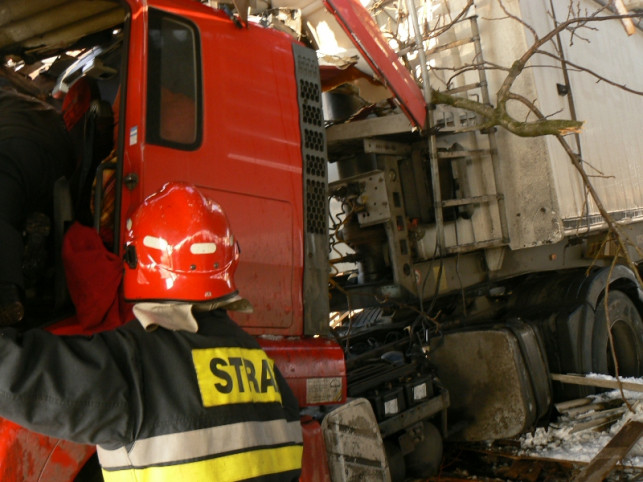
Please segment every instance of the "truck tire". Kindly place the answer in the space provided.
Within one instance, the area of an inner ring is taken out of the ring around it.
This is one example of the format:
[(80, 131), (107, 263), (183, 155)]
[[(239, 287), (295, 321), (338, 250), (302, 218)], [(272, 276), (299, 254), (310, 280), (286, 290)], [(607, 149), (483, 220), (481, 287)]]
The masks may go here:
[[(608, 303), (609, 321), (614, 343), (614, 347), (618, 364), (618, 375), (624, 377), (640, 377), (643, 373), (643, 322), (637, 308), (629, 297), (621, 291), (611, 290), (608, 294)], [(616, 375), (615, 367), (611, 351), (607, 328), (607, 320), (603, 298), (595, 308), (595, 318), (592, 336), (592, 371), (596, 373)]]
[(443, 445), (441, 433), (434, 425), (428, 422), (424, 422), (424, 438), (420, 443), (416, 445), (415, 449), (405, 457), (407, 476), (412, 476), (418, 478), (426, 478), (438, 474), (441, 463), (443, 452)]
[(397, 443), (387, 440), (384, 443), (391, 480), (391, 482), (403, 482), (406, 477), (406, 470), (404, 457), (400, 448)]

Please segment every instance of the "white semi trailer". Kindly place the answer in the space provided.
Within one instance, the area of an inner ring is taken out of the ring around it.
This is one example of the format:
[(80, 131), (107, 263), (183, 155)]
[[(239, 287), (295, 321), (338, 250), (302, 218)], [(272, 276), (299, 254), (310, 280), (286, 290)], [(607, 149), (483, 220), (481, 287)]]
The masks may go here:
[[(480, 129), (486, 120), (470, 110), (441, 104), (445, 96), (429, 107), (426, 125), (412, 109), (417, 93), (376, 66), (373, 74), (397, 94), (398, 109), (378, 109), (363, 99), (372, 92), (355, 80), (325, 94), (332, 194), (341, 207), (333, 220), (339, 239), (353, 249), (344, 251), (333, 241), (338, 288), (332, 298), (335, 309), (379, 306), (343, 321), (344, 335), (359, 348), (360, 327), (371, 341), (370, 327), (399, 318), (404, 302), (421, 299), (408, 332), (424, 341), (423, 346), (450, 395), (450, 436), (472, 441), (508, 437), (528, 429), (547, 413), (552, 400), (580, 395), (582, 388), (550, 383), (550, 372), (607, 373), (634, 376), (643, 375), (643, 330), (640, 289), (636, 273), (624, 261), (604, 219), (557, 136), (520, 137), (502, 127)], [(636, 61), (643, 49), (643, 32), (638, 28), (628, 37), (619, 19), (599, 20), (614, 13), (605, 9), (585, 24), (578, 21), (538, 48), (509, 90), (531, 103), (549, 120), (562, 119), (584, 122), (580, 134), (568, 133), (563, 139), (579, 157), (606, 211), (620, 228), (638, 271), (643, 243), (643, 188), (642, 153), (643, 97), (621, 87), (643, 91), (643, 67)], [(497, 95), (514, 62), (568, 18), (569, 2), (475, 0), (461, 17), (466, 1), (371, 3), (371, 13), (413, 78), (443, 93), (496, 107), (500, 100)], [(357, 53), (372, 64), (375, 56), (364, 40), (356, 50), (341, 27), (327, 33), (328, 13), (308, 7), (310, 25), (317, 28), (320, 47), (347, 60)], [(508, 111), (517, 123), (537, 121), (536, 114), (515, 98), (508, 103)], [(579, 2), (578, 16), (589, 16), (602, 5), (588, 0)], [(413, 8), (425, 52), (420, 53), (413, 26)], [(615, 363), (609, 346), (608, 323), (614, 340)], [(344, 261), (357, 261), (352, 273)], [(392, 299), (396, 308), (382, 309)], [(345, 114), (352, 99), (354, 109)]]

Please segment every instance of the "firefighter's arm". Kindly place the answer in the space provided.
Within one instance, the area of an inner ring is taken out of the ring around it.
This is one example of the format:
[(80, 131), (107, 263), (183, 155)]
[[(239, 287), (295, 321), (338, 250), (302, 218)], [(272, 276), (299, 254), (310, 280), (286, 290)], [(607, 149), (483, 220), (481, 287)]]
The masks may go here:
[(133, 438), (134, 425), (133, 416), (140, 404), (133, 388), (137, 375), (133, 352), (126, 353), (126, 343), (114, 343), (114, 337), (119, 337), (117, 333), (101, 334), (90, 337), (60, 337), (41, 330), (33, 330), (20, 334), (13, 330), (6, 330), (0, 334), (0, 415), (36, 432), (81, 443), (108, 445), (129, 443)]

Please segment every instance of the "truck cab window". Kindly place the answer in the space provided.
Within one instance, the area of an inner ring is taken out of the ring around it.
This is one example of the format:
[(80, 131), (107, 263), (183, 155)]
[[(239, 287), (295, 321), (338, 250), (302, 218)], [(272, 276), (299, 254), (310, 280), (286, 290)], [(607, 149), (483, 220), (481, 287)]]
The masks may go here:
[(200, 128), (199, 124), (200, 112), (200, 75), (198, 59), (198, 34), (194, 26), (185, 21), (156, 10), (150, 10), (147, 125), (147, 142), (187, 150), (195, 149), (200, 141)]

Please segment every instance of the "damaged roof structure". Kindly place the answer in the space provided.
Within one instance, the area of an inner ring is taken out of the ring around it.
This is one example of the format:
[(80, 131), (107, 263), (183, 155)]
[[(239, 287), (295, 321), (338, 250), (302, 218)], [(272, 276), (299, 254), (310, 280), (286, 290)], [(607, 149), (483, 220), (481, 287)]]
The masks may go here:
[[(118, 2), (107, 0), (83, 2), (64, 0), (6, 0), (0, 6), (0, 68), (4, 76), (10, 76), (14, 84), (28, 93), (41, 96), (51, 90), (51, 84), (57, 80), (59, 85), (52, 89), (66, 91), (67, 85), (59, 82), (63, 77), (69, 85), (76, 79), (66, 70), (80, 58), (87, 58), (80, 75), (92, 70), (91, 75), (109, 75), (109, 68), (101, 64), (100, 59), (123, 27), (124, 9)], [(383, 52), (370, 37), (368, 28), (378, 28), (372, 19), (344, 19), (364, 25), (360, 40), (352, 33), (350, 38), (341, 18), (357, 14), (350, 9), (351, 2), (337, 0), (328, 2), (303, 0), (276, 0), (270, 3), (255, 0), (249, 4), (245, 2), (235, 2), (240, 11), (249, 10), (251, 21), (287, 32), (313, 47), (318, 51), (324, 90), (335, 95), (350, 95), (353, 99), (354, 108), (347, 113), (328, 111), (328, 118), (343, 121), (352, 116), (369, 115), (375, 109), (389, 109), (398, 107), (389, 99), (415, 81), (395, 58), (386, 59)], [(401, 99), (401, 105), (417, 127), (424, 124), (424, 97), (416, 87), (414, 99)]]

